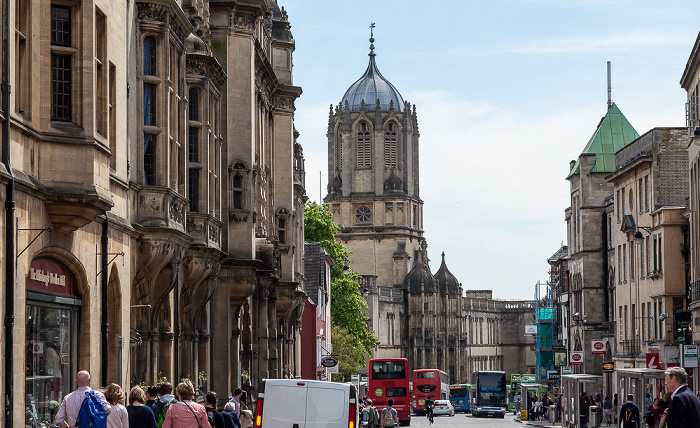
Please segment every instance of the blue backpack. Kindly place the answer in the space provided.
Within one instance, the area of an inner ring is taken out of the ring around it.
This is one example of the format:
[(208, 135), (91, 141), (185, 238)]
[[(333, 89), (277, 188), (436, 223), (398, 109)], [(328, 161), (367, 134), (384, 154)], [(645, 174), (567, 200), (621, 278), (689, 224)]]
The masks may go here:
[(80, 409), (76, 423), (76, 426), (80, 428), (106, 428), (107, 424), (107, 417), (108, 415), (101, 401), (95, 394), (94, 390), (90, 390), (85, 393), (86, 397), (83, 402)]

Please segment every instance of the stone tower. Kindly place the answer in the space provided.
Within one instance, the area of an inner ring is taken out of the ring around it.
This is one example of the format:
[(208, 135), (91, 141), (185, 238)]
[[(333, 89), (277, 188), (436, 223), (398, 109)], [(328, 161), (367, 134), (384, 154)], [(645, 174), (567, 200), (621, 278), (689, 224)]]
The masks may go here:
[(330, 203), (334, 221), (343, 227), (337, 236), (353, 253), (351, 257), (352, 269), (363, 276), (363, 286), (369, 304), (370, 328), (374, 329), (380, 342), (374, 357), (405, 356), (405, 325), (401, 321), (406, 313), (403, 283), (407, 274), (413, 267), (417, 252), (423, 244), (422, 201), (419, 196), (419, 136), (415, 107), (404, 101), (400, 93), (378, 70), (373, 43), (370, 47), (369, 63), (365, 72), (346, 92), (336, 107), (331, 106), (328, 127), (328, 193), (323, 202)]

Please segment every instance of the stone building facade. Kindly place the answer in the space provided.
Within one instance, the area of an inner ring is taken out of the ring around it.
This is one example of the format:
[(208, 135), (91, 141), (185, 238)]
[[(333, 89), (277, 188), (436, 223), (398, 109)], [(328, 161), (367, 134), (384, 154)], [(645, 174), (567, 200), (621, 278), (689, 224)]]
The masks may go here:
[(645, 353), (659, 352), (672, 343), (673, 336), (665, 327), (673, 325), (673, 315), (667, 319), (659, 318), (662, 313), (671, 314), (684, 308), (687, 252), (683, 252), (687, 226), (685, 203), (688, 191), (687, 156), (687, 128), (654, 128), (615, 153), (616, 170), (607, 177), (614, 187), (613, 198), (614, 216), (611, 220), (610, 238), (614, 256), (610, 262), (614, 272), (609, 279), (615, 286), (615, 298), (611, 302), (616, 328), (612, 359), (617, 367), (646, 367)]
[[(569, 351), (584, 352), (583, 364), (573, 366), (574, 373), (601, 375), (604, 358), (610, 358), (612, 352), (608, 346), (607, 355), (591, 354), (591, 340), (609, 339), (614, 331), (610, 316), (612, 304), (609, 278), (614, 276), (614, 266), (609, 263), (607, 246), (611, 225), (606, 214), (614, 187), (606, 179), (607, 175), (615, 169), (615, 152), (639, 136), (616, 105), (612, 103), (577, 160), (571, 162), (568, 180), (570, 184), (570, 205), (566, 210), (569, 283), (568, 304), (571, 320), (566, 334), (569, 340)], [(590, 387), (597, 390), (605, 387), (601, 383)]]
[(154, 384), (163, 377), (175, 382), (187, 376), (202, 390), (216, 390), (223, 399), (238, 385), (253, 391), (261, 378), (300, 376), (300, 331), (304, 302), (303, 279), (303, 206), (305, 201), (303, 152), (294, 125), (294, 104), (301, 92), (292, 79), (292, 55), (295, 45), (285, 11), (272, 0), (237, 1), (181, 0), (86, 1), (6, 0), (11, 36), (2, 78), (13, 85), (3, 95), (2, 165), (0, 169), (0, 195), (7, 208), (0, 214), (3, 309), (9, 316), (0, 338), (8, 356), (2, 368), (4, 402), (11, 403), (1, 418), (51, 420), (63, 396), (72, 389), (77, 370), (90, 370), (95, 387), (116, 381), (128, 390), (132, 382)]
[(368, 69), (346, 92), (338, 105), (330, 108), (328, 127), (328, 193), (324, 200), (329, 206), (335, 222), (342, 226), (336, 237), (352, 252), (350, 259), (354, 271), (362, 275), (360, 285), (368, 302), (369, 326), (376, 334), (380, 342), (371, 357), (406, 357), (409, 361), (409, 369), (437, 368), (449, 373), (451, 382), (468, 382), (472, 371), (487, 369), (512, 369), (519, 373), (528, 371), (530, 345), (520, 329), (534, 312), (533, 302), (505, 302), (493, 300), (489, 291), (464, 292), (462, 286), (446, 266), (444, 253), (440, 268), (435, 274), (431, 273), (423, 225), (423, 202), (420, 198), (419, 165), (419, 136), (416, 110), (378, 70), (373, 43), (370, 48)]

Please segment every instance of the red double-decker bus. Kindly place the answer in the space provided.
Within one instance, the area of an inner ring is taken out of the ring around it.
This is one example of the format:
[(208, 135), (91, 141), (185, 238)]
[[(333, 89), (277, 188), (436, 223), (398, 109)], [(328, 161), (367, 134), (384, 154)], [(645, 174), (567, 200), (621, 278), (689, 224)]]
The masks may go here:
[(448, 376), (445, 372), (435, 369), (417, 369), (413, 371), (412, 387), (413, 409), (416, 414), (426, 414), (425, 400), (429, 398), (433, 400), (444, 400), (449, 399), (449, 381)]
[(374, 404), (380, 412), (387, 404), (389, 398), (393, 399), (393, 408), (396, 409), (401, 425), (410, 425), (411, 414), (410, 413), (410, 395), (408, 365), (407, 359), (403, 358), (378, 358), (376, 359), (370, 359), (369, 365), (368, 392), (368, 397), (372, 399)]

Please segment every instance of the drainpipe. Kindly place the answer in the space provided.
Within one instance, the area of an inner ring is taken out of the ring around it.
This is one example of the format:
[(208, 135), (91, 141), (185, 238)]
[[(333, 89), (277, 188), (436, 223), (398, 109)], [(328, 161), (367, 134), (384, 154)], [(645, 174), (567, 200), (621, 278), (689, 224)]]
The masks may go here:
[(5, 271), (6, 275), (5, 316), (4, 320), (5, 332), (5, 366), (4, 370), (5, 386), (4, 390), (5, 428), (11, 428), (13, 423), (14, 365), (14, 338), (13, 333), (15, 308), (14, 304), (16, 264), (15, 249), (15, 177), (11, 166), (10, 145), (10, 99), (11, 87), (9, 82), (10, 78), (9, 37), (9, 22), (10, 2), (6, 0), (3, 2), (2, 19), (2, 45), (3, 67), (2, 82), (2, 108), (4, 115), (4, 120), (2, 126), (2, 160), (5, 167), (10, 176), (10, 180), (7, 184), (5, 206), (6, 213), (5, 220)]
[(108, 332), (109, 328), (108, 319), (108, 269), (109, 222), (107, 212), (104, 212), (105, 218), (103, 225), (101, 243), (102, 247), (101, 270), (101, 287), (102, 307), (101, 316), (102, 320), (101, 339), (101, 382), (103, 386), (107, 386), (108, 378)]

